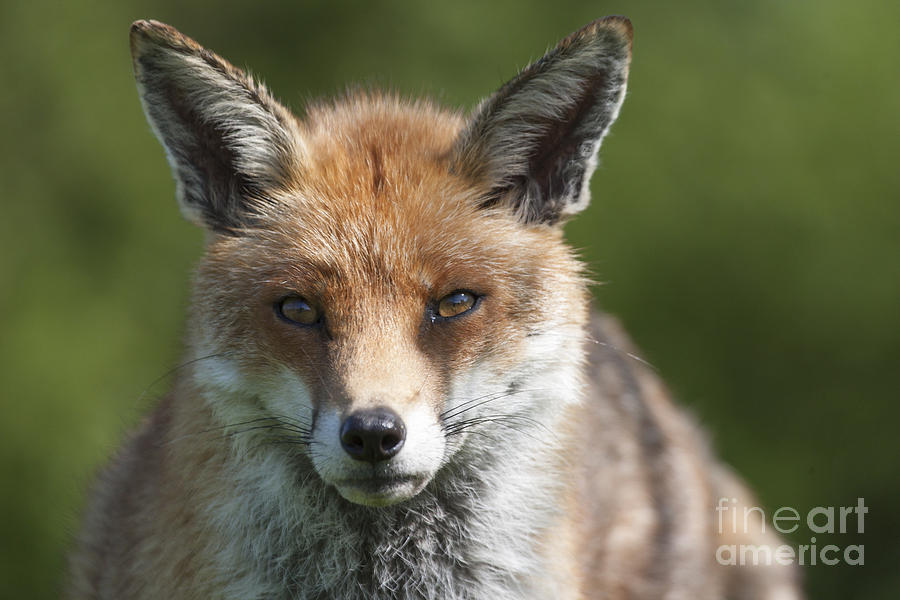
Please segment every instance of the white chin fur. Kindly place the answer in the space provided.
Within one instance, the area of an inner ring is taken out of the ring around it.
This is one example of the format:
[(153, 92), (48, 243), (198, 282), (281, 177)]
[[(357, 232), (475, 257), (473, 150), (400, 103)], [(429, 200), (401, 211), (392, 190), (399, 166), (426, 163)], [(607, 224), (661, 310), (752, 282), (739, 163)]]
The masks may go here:
[(354, 503), (374, 507), (382, 507), (400, 503), (413, 497), (423, 490), (431, 478), (425, 476), (406, 478), (381, 484), (373, 480), (364, 480), (360, 482), (342, 482), (334, 485), (341, 496), (347, 500)]

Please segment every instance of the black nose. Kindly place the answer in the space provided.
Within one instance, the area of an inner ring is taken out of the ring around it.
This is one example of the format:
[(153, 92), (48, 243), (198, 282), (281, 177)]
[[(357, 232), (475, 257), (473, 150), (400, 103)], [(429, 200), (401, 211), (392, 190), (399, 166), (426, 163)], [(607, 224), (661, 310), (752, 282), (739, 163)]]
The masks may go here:
[(345, 418), (341, 426), (340, 437), (342, 446), (352, 459), (375, 463), (389, 459), (398, 453), (404, 444), (406, 433), (405, 425), (400, 417), (393, 411), (387, 408), (357, 410)]

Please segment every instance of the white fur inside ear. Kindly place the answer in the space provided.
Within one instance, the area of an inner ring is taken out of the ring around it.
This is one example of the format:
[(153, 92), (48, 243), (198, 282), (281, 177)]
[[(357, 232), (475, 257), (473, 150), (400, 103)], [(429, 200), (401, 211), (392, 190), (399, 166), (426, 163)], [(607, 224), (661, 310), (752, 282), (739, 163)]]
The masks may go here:
[(163, 145), (176, 182), (176, 190), (182, 212), (189, 221), (209, 226), (209, 219), (218, 216), (228, 225), (239, 219), (239, 198), (231, 197), (248, 182), (255, 189), (277, 188), (286, 182), (293, 164), (298, 162), (303, 149), (292, 115), (272, 98), (264, 87), (217, 57), (203, 56), (161, 46), (144, 46), (135, 58), (137, 84), (142, 104), (153, 131)]
[[(576, 214), (586, 209), (591, 201), (591, 191), (590, 186), (592, 177), (599, 163), (599, 150), (603, 141), (609, 130), (609, 125), (599, 137), (590, 142), (586, 142), (582, 154), (584, 158), (584, 173), (580, 189), (573, 197), (566, 199), (562, 206), (562, 214), (567, 216)], [(627, 85), (623, 84), (619, 92), (619, 96), (614, 105), (610, 118), (610, 125), (617, 119), (626, 94)]]

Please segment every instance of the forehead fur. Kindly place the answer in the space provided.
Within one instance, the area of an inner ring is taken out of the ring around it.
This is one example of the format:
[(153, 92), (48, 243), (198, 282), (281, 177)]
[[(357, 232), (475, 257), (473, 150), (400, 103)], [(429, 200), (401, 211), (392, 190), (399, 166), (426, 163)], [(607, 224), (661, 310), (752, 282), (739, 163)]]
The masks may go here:
[(436, 272), (463, 285), (464, 276), (454, 277), (455, 272), (489, 262), (496, 268), (506, 262), (528, 271), (532, 255), (569, 262), (557, 229), (539, 225), (523, 225), (508, 211), (483, 209), (478, 202), (486, 191), (477, 182), (450, 172), (450, 154), (464, 122), (461, 116), (426, 101), (407, 102), (387, 95), (354, 95), (332, 104), (313, 105), (298, 129), (303, 154), (285, 189), (270, 190), (257, 226), (241, 239), (224, 239), (210, 248), (212, 254), (238, 246), (247, 254), (249, 245), (257, 247), (271, 267), (285, 260), (278, 270), (287, 269), (302, 277), (302, 271), (313, 269), (318, 279), (377, 273), (382, 283), (394, 285), (412, 280), (428, 288), (439, 284)]
[(398, 175), (411, 180), (444, 175), (451, 150), (464, 124), (462, 116), (437, 106), (426, 100), (406, 101), (392, 95), (355, 93), (333, 103), (314, 105), (308, 108), (301, 130), (306, 156), (302, 157), (298, 181), (302, 187), (349, 196), (361, 193), (373, 196), (393, 191), (384, 187), (399, 184)]

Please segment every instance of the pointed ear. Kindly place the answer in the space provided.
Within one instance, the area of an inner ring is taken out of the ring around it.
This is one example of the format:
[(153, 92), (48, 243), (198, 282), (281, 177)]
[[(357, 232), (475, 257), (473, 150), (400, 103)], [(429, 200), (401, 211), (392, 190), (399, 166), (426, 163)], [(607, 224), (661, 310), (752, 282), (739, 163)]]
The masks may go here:
[(167, 25), (153, 21), (136, 21), (131, 28), (131, 45), (136, 80), (144, 110), (155, 133), (164, 146), (177, 186), (177, 194), (182, 211), (189, 220), (215, 231), (234, 234), (249, 224), (270, 190), (285, 187), (298, 156), (296, 122), (290, 112), (275, 101), (264, 87), (227, 62)]
[(630, 21), (623, 17), (608, 17), (596, 21), (569, 36), (542, 58), (528, 67), (479, 106), (457, 143), (452, 163), (454, 171), (472, 177), (490, 189), (482, 205), (508, 205), (523, 221), (554, 223), (585, 208), (590, 200), (589, 179), (596, 166), (596, 156), (600, 143), (617, 115), (624, 97), (631, 55), (632, 29)]

